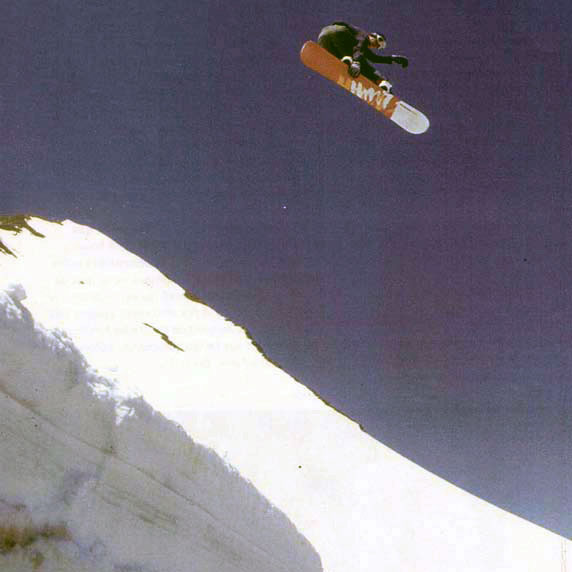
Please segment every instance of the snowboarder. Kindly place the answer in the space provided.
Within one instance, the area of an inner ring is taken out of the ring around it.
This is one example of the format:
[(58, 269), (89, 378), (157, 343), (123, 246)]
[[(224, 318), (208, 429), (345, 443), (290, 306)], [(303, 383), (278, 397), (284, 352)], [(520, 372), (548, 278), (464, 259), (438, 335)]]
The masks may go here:
[(335, 22), (323, 28), (318, 37), (318, 44), (339, 59), (348, 65), (348, 73), (355, 78), (361, 74), (372, 81), (385, 91), (391, 93), (392, 84), (373, 67), (369, 62), (390, 64), (396, 63), (405, 68), (409, 65), (406, 57), (397, 55), (385, 56), (374, 53), (371, 49), (384, 49), (386, 45), (386, 37), (381, 34), (367, 32), (344, 22)]

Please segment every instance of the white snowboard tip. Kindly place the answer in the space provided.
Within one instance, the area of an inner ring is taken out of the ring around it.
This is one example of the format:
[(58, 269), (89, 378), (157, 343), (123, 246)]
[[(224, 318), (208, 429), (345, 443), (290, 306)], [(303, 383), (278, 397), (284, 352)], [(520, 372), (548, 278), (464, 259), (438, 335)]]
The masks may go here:
[(390, 119), (410, 133), (415, 134), (421, 134), (428, 130), (430, 124), (428, 119), (424, 114), (403, 101), (399, 101)]

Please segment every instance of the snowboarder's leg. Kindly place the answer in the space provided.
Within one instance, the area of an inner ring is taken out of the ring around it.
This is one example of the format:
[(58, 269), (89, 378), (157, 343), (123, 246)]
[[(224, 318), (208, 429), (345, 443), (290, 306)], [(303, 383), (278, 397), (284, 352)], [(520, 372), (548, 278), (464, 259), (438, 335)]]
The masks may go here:
[(377, 85), (383, 90), (389, 93), (392, 93), (392, 84), (383, 76), (367, 61), (362, 63), (361, 68), (361, 73), (367, 78)]

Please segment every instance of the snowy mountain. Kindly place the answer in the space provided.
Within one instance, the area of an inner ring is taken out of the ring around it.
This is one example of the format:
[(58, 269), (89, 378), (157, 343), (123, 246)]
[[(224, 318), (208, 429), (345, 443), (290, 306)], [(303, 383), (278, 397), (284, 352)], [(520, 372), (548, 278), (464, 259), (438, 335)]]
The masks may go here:
[(5, 570), (216, 570), (321, 570), (329, 572), (410, 571), (572, 571), (569, 541), (474, 497), (408, 461), (375, 440), (265, 358), (242, 330), (199, 302), (152, 267), (97, 231), (67, 221), (60, 223), (14, 217), (0, 222), (0, 569)]
[[(98, 289), (102, 285), (112, 286), (113, 274), (124, 270), (122, 266), (105, 266), (114, 261), (113, 245), (96, 234), (68, 223), (62, 227), (34, 219), (29, 227), (24, 219), (3, 220), (0, 225), (9, 235), (0, 244), (0, 277), (4, 287), (0, 289), (0, 570), (14, 572), (37, 570), (65, 572), (157, 571), (174, 572), (205, 571), (321, 571), (320, 558), (288, 519), (213, 451), (197, 444), (180, 429), (109, 372), (104, 376), (94, 370), (64, 328), (58, 328), (49, 299), (67, 300), (68, 312), (83, 321), (82, 328), (106, 347), (113, 347), (119, 322), (110, 322), (117, 307), (144, 301), (137, 290), (112, 293)], [(169, 359), (173, 347), (155, 328), (139, 323), (150, 344), (132, 348), (131, 360), (140, 360), (139, 351), (151, 352), (157, 367)], [(56, 245), (47, 238), (53, 231), (72, 230), (83, 247), (102, 248), (100, 260), (78, 256), (71, 244)], [(21, 257), (27, 247), (12, 238), (23, 228), (28, 229), (18, 238), (34, 237), (42, 241), (27, 244), (34, 252)], [(41, 246), (50, 244), (55, 258), (46, 258)], [(156, 371), (155, 383), (163, 384), (167, 380)], [(151, 311), (147, 318), (157, 324), (158, 316)], [(141, 263), (151, 282), (156, 277)], [(155, 351), (152, 345), (164, 346), (167, 351)], [(44, 309), (29, 304), (34, 298)], [(44, 292), (42, 301), (32, 292)], [(143, 283), (154, 289), (143, 275)], [(101, 284), (94, 277), (101, 272)]]

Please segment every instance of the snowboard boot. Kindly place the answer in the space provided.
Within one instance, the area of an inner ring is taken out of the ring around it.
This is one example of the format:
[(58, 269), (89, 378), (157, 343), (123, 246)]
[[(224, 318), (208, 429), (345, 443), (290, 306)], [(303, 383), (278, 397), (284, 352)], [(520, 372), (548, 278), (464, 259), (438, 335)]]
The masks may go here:
[(387, 93), (392, 94), (392, 85), (388, 80), (384, 79), (382, 79), (378, 84), (378, 85), (381, 89)]

